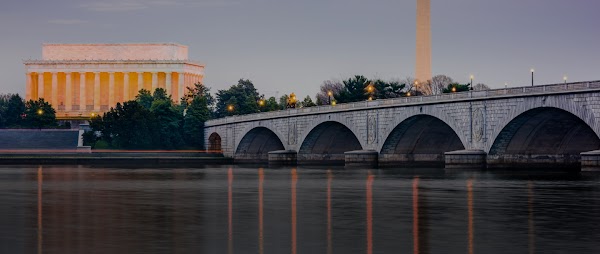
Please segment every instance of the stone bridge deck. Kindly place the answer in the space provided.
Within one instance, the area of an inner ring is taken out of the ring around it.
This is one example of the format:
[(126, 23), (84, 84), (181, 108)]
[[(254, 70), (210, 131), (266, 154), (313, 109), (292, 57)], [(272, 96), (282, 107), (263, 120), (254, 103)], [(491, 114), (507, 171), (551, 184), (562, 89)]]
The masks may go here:
[[(211, 149), (221, 149), (226, 156), (234, 157), (238, 162), (267, 162), (269, 157), (269, 152), (280, 151), (271, 155), (272, 159), (291, 156), (299, 163), (343, 163), (350, 158), (372, 158), (375, 151), (376, 164), (389, 166), (442, 165), (448, 161), (457, 162), (456, 158), (478, 157), (474, 161), (482, 160), (490, 167), (549, 167), (579, 167), (580, 153), (600, 149), (600, 143), (600, 81), (583, 82), (465, 92), (426, 96), (407, 97), (296, 109), (222, 118), (208, 121), (205, 128), (207, 143)], [(462, 153), (444, 154), (462, 150), (479, 151), (475, 153)], [(348, 151), (366, 151), (366, 155)]]

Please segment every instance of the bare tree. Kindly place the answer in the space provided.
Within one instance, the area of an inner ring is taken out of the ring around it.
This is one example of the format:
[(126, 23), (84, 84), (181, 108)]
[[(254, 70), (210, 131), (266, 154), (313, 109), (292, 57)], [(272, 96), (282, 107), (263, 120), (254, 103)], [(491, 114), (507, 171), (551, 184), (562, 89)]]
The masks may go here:
[(437, 75), (432, 78), (430, 85), (432, 93), (433, 94), (440, 94), (442, 93), (444, 88), (445, 88), (450, 84), (454, 83), (454, 80), (448, 76), (444, 75)]
[(316, 95), (317, 104), (320, 105), (328, 105), (330, 97), (329, 96), (329, 92), (331, 92), (332, 96), (331, 100), (334, 100), (334, 97), (340, 94), (341, 91), (343, 90), (344, 86), (342, 82), (337, 80), (326, 80), (321, 84), (320, 88), (320, 92)]
[(477, 91), (490, 90), (490, 87), (482, 83), (479, 83), (473, 86), (473, 90)]

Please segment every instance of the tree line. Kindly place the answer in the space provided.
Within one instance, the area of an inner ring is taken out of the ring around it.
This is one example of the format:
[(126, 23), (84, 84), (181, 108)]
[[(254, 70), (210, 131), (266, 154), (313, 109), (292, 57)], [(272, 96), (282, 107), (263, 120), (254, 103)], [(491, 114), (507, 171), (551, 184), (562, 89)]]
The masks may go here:
[(42, 98), (38, 100), (33, 100), (25, 101), (17, 94), (0, 94), (0, 128), (62, 128), (71, 128), (68, 123), (62, 126), (59, 125), (56, 119), (55, 110), (51, 105)]

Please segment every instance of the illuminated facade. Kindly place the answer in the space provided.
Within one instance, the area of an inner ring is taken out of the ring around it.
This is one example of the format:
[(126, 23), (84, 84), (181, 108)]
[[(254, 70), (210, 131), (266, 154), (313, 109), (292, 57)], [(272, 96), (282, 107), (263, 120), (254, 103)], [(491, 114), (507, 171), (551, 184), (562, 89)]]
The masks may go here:
[(115, 106), (117, 102), (122, 102), (134, 99), (140, 89), (153, 91), (157, 88), (163, 88), (176, 100), (182, 97), (186, 89), (196, 83), (201, 82), (204, 76), (204, 65), (188, 60), (188, 47), (183, 45), (167, 43), (157, 44), (43, 44), (42, 60), (30, 60), (24, 61), (26, 69), (26, 100), (43, 98), (55, 108), (59, 119), (84, 119), (95, 113), (102, 113)]

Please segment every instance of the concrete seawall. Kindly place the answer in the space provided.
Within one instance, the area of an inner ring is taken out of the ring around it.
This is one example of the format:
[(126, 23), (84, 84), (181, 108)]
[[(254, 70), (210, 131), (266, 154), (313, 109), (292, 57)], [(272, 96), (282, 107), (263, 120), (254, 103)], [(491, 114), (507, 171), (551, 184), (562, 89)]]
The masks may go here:
[(233, 159), (224, 157), (220, 154), (202, 153), (182, 153), (170, 152), (166, 153), (154, 152), (144, 152), (124, 153), (114, 152), (92, 153), (63, 152), (33, 153), (27, 153), (25, 150), (18, 153), (0, 153), (0, 165), (120, 165), (141, 166), (145, 167), (150, 166), (196, 166), (222, 164), (233, 164)]

